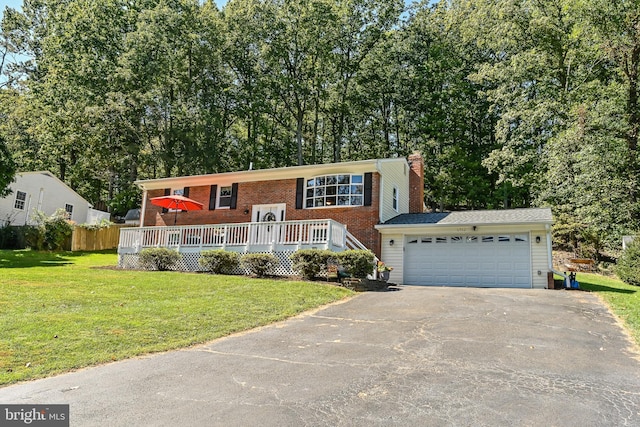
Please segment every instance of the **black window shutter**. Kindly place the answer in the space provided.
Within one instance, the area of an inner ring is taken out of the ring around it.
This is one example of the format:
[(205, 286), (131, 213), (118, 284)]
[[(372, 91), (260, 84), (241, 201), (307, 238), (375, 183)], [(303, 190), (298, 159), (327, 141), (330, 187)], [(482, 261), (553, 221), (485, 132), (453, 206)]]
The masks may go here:
[[(165, 190), (164, 188), (164, 196), (169, 196), (171, 194), (171, 190), (170, 188), (166, 188)], [(168, 211), (168, 209), (166, 208), (162, 208), (162, 213), (167, 213)]]
[(215, 210), (217, 191), (217, 185), (211, 185), (210, 188), (209, 208), (209, 210)]
[[(189, 195), (190, 187), (184, 187), (183, 190), (183, 196), (185, 197), (189, 197)], [(182, 212), (186, 212), (186, 210), (182, 210)]]
[(230, 209), (236, 209), (237, 205), (237, 201), (238, 185), (237, 183), (233, 183), (232, 186), (232, 191), (230, 205)]
[(372, 173), (365, 173), (364, 178), (364, 206), (371, 206), (372, 204)]
[(296, 202), (295, 209), (302, 209), (303, 207), (304, 195), (304, 178), (297, 178), (296, 191)]

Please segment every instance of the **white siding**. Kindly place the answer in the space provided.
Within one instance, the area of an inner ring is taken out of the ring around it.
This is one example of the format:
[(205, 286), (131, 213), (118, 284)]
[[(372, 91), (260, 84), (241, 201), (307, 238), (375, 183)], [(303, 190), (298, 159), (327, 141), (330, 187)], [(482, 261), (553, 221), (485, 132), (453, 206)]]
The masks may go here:
[[(64, 209), (66, 204), (73, 205), (73, 210), (71, 219), (78, 223), (86, 223), (89, 203), (65, 184), (48, 172), (27, 172), (16, 175), (16, 181), (9, 186), (14, 192), (0, 201), (0, 222), (4, 223), (8, 220), (12, 225), (22, 225), (30, 223), (33, 215), (38, 210), (43, 212), (47, 215), (52, 215), (59, 208)], [(15, 202), (17, 191), (26, 193), (24, 209), (15, 209)]]
[[(381, 247), (382, 260), (395, 269), (391, 272), (390, 281), (394, 283), (403, 283), (404, 277), (404, 247), (406, 243), (406, 236), (413, 236), (417, 235), (429, 236), (468, 235), (513, 234), (518, 233), (530, 235), (531, 255), (531, 275), (533, 288), (543, 289), (547, 287), (547, 275), (550, 263), (547, 242), (547, 233), (544, 224), (518, 225), (488, 225), (478, 226), (475, 231), (471, 225), (438, 226), (417, 224), (398, 228), (387, 228), (380, 229), (382, 242)], [(540, 243), (536, 242), (536, 236), (540, 236)], [(394, 246), (389, 245), (390, 240), (394, 240)]]
[[(384, 223), (390, 219), (400, 214), (409, 212), (409, 166), (405, 159), (397, 158), (399, 159), (391, 159), (381, 160), (379, 169), (381, 174), (380, 191), (380, 221)], [(393, 210), (393, 191), (394, 185), (398, 190), (398, 210)]]
[[(403, 246), (404, 236), (401, 234), (392, 234), (390, 235), (383, 235), (381, 243), (381, 260), (388, 266), (394, 268), (390, 273), (389, 282), (399, 284), (403, 283), (403, 267), (404, 259)], [(390, 244), (393, 239), (393, 245)]]
[[(543, 289), (547, 287), (547, 274), (550, 270), (549, 269), (550, 262), (548, 253), (547, 238), (547, 233), (544, 227), (539, 227), (531, 231), (531, 245), (532, 269), (533, 287), (536, 288)], [(539, 235), (540, 239), (540, 243), (537, 243), (536, 239)], [(539, 270), (541, 274), (537, 274)]]

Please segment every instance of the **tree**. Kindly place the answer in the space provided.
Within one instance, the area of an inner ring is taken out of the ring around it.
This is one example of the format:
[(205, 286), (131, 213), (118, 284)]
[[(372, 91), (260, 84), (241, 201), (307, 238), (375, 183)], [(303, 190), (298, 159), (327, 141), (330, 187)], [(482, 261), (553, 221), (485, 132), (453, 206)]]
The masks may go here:
[(12, 193), (9, 187), (14, 178), (16, 170), (15, 168), (15, 164), (5, 144), (4, 140), (0, 139), (0, 197), (4, 197)]

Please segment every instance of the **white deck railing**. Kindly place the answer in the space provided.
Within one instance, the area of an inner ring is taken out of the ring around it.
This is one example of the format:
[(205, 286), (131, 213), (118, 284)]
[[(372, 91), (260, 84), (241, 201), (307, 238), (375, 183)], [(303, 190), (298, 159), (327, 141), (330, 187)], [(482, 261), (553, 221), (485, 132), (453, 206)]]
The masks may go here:
[(347, 240), (348, 233), (344, 225), (329, 219), (317, 220), (224, 224), (127, 228), (121, 229), (118, 249), (118, 253), (137, 253), (144, 248), (157, 247), (163, 247), (174, 248), (181, 252), (185, 251), (192, 252), (210, 249), (225, 249), (250, 252), (252, 249), (259, 250), (267, 247), (271, 249), (286, 247), (294, 249), (309, 248), (329, 249), (338, 251), (347, 249), (351, 246)]

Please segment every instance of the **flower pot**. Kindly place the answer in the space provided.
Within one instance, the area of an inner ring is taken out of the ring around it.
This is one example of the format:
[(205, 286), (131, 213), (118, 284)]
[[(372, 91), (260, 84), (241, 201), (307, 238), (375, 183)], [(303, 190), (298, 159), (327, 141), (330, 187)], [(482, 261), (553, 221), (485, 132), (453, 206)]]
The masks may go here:
[(388, 281), (390, 275), (390, 271), (381, 271), (377, 274), (379, 274), (379, 280), (386, 281), (384, 282)]

